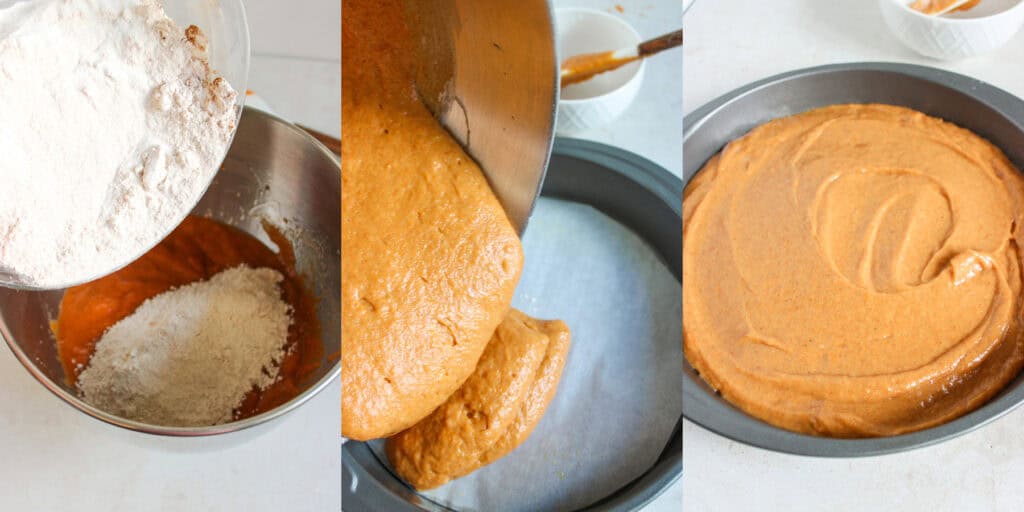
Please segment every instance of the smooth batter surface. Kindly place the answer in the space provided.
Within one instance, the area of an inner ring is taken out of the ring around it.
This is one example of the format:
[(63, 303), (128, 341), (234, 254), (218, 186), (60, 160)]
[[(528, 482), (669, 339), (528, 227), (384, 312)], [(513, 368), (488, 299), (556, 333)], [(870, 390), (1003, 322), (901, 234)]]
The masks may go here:
[(1024, 181), (1000, 150), (968, 131), (912, 110), (884, 105), (839, 105), (769, 122), (729, 145), (691, 181), (684, 195), (684, 347), (687, 359), (723, 397), (754, 416), (789, 430), (838, 437), (883, 436), (915, 431), (951, 420), (983, 404), (1020, 371), (1022, 364), (1020, 250)]
[(430, 489), (467, 474), (506, 455), (526, 439), (540, 420), (557, 387), (568, 351), (570, 334), (566, 325), (560, 321), (539, 321), (513, 309), (497, 329), (486, 348), (473, 375), (440, 407), (424, 420), (388, 440), (386, 448), (389, 461), (401, 477), (418, 489)]
[(412, 79), (417, 69), (399, 1), (372, 2), (345, 0), (343, 29), (342, 168), (342, 435), (357, 440), (385, 437), (412, 426), (444, 402), (472, 372), (492, 333), (507, 313), (522, 266), (522, 249), (517, 235), (481, 171), (431, 115), (417, 97)]
[(148, 299), (173, 288), (209, 278), (225, 270), (245, 264), (253, 268), (270, 268), (281, 272), (285, 278), (281, 285), (282, 297), (293, 309), (293, 321), (288, 331), (287, 354), (280, 365), (279, 380), (263, 391), (250, 393), (238, 410), (238, 417), (243, 418), (270, 410), (294, 397), (301, 391), (306, 380), (320, 365), (322, 347), (314, 300), (295, 271), (291, 246), (285, 238), (269, 225), (263, 226), (280, 251), (276, 254), (256, 238), (236, 228), (208, 218), (190, 216), (157, 246), (131, 264), (108, 276), (67, 290), (62, 300), (57, 321), (54, 325), (58, 351), (69, 384), (73, 385), (93, 354), (97, 342), (106, 330), (130, 314)]

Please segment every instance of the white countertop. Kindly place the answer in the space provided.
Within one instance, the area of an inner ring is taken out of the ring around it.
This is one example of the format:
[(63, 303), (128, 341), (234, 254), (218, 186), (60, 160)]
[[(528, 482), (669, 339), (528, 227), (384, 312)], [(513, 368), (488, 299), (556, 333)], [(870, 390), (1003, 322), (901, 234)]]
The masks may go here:
[[(682, 87), (682, 52), (676, 49), (648, 59), (643, 83), (635, 101), (623, 115), (610, 126), (572, 135), (576, 138), (588, 139), (629, 150), (657, 163), (680, 177), (682, 173), (682, 105), (680, 94)], [(675, 0), (554, 0), (554, 7), (586, 7), (602, 10), (621, 17), (632, 25), (645, 40), (679, 29), (681, 22), (681, 3)], [(645, 508), (643, 512), (678, 512), (683, 495), (682, 478)]]
[[(0, 510), (51, 511), (71, 509), (85, 512), (188, 511), (319, 512), (340, 510), (340, 461), (338, 456), (340, 385), (338, 381), (301, 408), (272, 423), (267, 431), (194, 440), (156, 438), (121, 430), (80, 414), (37, 383), (5, 347), (0, 354)], [(305, 0), (301, 2), (280, 2), (276, 0), (246, 0), (254, 46), (249, 88), (259, 93), (280, 115), (332, 134), (340, 134), (340, 3), (336, 0)]]
[[(863, 510), (992, 511), (1018, 510), (1024, 503), (1020, 482), (1024, 472), (1024, 407), (972, 433), (932, 447), (887, 456), (853, 459), (823, 459), (784, 455), (732, 442), (687, 422), (684, 426), (684, 509), (704, 512), (744, 510), (775, 511), (859, 511)], [(921, 57), (904, 48), (883, 23), (875, 1), (755, 0), (698, 0), (686, 17), (684, 108), (688, 113), (714, 98), (753, 81), (789, 70), (831, 63), (858, 61), (899, 61), (938, 67), (973, 76), (1024, 98), (1024, 32), (995, 54), (955, 63), (945, 63)]]
[(339, 0), (304, 0), (296, 2), (284, 2), (277, 0), (245, 0), (251, 32), (252, 54), (248, 88), (268, 102), (279, 115), (292, 121), (334, 136), (340, 137), (341, 118), (340, 105), (341, 98), (340, 27), (341, 8)]

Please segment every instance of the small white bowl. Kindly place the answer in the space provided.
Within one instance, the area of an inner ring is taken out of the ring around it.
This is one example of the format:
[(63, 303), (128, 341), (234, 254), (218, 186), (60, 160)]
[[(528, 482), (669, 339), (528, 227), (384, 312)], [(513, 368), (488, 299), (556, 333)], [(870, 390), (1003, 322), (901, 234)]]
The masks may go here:
[(929, 16), (909, 8), (910, 0), (879, 0), (879, 6), (885, 21), (891, 31), (908, 47), (925, 56), (941, 60), (953, 60), (971, 57), (990, 52), (1006, 44), (1024, 25), (1024, 0), (984, 0), (977, 6), (965, 12), (957, 12), (942, 16)]
[[(630, 105), (640, 89), (645, 63), (642, 59), (615, 70), (600, 74), (589, 80), (563, 88), (558, 106), (556, 132), (561, 135), (574, 134), (607, 125), (621, 115)], [(583, 8), (559, 8), (555, 12), (559, 62), (572, 55), (612, 50), (638, 45), (642, 40), (636, 30), (623, 20), (606, 12)]]

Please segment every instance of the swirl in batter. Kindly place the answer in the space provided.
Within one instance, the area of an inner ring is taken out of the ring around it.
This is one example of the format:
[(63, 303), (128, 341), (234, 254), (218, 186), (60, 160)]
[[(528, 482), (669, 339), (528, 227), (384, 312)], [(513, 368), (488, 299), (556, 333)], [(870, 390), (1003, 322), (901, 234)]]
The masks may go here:
[(840, 437), (886, 436), (915, 431), (948, 422), (984, 404), (1021, 370), (1024, 359), (1021, 332), (1021, 224), (1024, 184), (1019, 172), (998, 148), (969, 131), (910, 109), (884, 105), (838, 105), (768, 122), (732, 143), (706, 164), (684, 193), (684, 350), (689, 361), (724, 398), (750, 414), (779, 427), (810, 434)]

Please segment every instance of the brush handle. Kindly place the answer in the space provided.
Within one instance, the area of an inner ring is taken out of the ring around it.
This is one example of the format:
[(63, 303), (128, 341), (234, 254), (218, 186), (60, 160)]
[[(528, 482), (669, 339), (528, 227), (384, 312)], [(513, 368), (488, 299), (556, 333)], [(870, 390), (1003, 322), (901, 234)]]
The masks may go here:
[(638, 56), (645, 57), (673, 47), (681, 46), (683, 42), (683, 31), (681, 29), (641, 43), (637, 47)]

